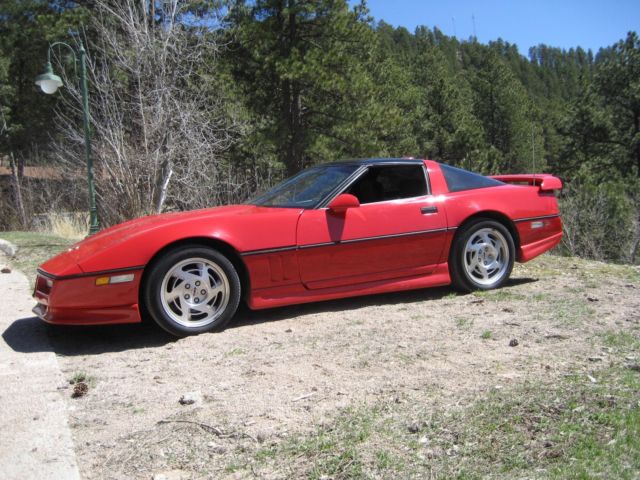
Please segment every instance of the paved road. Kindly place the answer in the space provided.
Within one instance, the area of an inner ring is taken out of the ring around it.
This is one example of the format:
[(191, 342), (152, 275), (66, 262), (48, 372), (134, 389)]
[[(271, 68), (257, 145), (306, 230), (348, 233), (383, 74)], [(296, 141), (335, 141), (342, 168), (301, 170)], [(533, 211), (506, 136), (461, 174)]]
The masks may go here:
[[(33, 328), (31, 308), (35, 305), (30, 295), (29, 282), (23, 274), (15, 271), (9, 274), (0, 274), (0, 377), (0, 478), (5, 480), (46, 479), (51, 480), (80, 478), (67, 419), (67, 407), (65, 397), (57, 388), (65, 383), (44, 328)], [(4, 259), (0, 252), (0, 262)], [(68, 395), (68, 388), (63, 394)]]

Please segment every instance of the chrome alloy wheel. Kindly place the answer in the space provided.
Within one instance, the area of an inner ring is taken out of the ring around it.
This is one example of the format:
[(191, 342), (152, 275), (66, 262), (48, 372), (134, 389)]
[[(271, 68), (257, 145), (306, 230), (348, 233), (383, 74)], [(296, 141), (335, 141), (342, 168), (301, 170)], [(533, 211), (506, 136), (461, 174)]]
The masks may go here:
[(200, 258), (191, 258), (178, 262), (167, 272), (162, 281), (160, 294), (162, 307), (167, 315), (177, 323), (188, 328), (202, 327), (212, 323), (224, 312), (230, 297), (230, 290), (229, 281), (223, 269), (216, 263), (211, 260)]
[(493, 228), (483, 228), (476, 231), (471, 235), (466, 243), (464, 250), (463, 262), (467, 275), (476, 283), (483, 286), (490, 286), (499, 282), (506, 273), (510, 262), (508, 242), (501, 232)]

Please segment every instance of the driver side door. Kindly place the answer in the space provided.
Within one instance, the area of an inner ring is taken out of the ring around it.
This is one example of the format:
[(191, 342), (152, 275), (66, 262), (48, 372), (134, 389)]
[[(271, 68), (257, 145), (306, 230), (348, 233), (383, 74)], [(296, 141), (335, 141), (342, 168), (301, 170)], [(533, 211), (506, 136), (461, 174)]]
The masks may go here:
[(359, 207), (351, 208), (342, 214), (337, 214), (326, 208), (306, 210), (302, 213), (297, 227), (298, 260), (302, 282), (308, 289), (321, 289), (398, 278), (429, 274), (440, 261), (446, 238), (446, 218), (443, 205), (429, 193), (426, 172), (423, 163), (372, 165), (344, 192), (357, 196), (361, 203)]

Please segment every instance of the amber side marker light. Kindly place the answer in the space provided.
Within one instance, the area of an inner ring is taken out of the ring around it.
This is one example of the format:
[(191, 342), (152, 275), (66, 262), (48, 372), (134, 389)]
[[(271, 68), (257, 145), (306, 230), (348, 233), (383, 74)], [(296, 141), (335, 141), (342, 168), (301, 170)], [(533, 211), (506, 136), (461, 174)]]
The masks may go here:
[(123, 283), (130, 282), (134, 280), (134, 274), (127, 274), (125, 275), (120, 275), (108, 277), (100, 277), (96, 278), (95, 283), (96, 286), (101, 286), (105, 285)]

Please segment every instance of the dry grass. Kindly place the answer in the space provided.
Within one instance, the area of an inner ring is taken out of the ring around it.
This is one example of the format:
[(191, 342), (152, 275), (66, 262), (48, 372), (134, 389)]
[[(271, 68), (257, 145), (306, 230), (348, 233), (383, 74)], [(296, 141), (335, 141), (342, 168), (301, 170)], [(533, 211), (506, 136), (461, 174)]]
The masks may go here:
[(76, 241), (86, 237), (89, 229), (89, 218), (87, 212), (51, 212), (41, 217), (41, 225), (39, 230), (43, 233), (48, 233), (58, 237)]
[(9, 259), (9, 263), (15, 268), (23, 272), (30, 280), (33, 286), (37, 267), (46, 260), (67, 248), (73, 243), (70, 239), (59, 236), (46, 233), (36, 232), (0, 232), (0, 237), (14, 244), (18, 247), (18, 254), (13, 258)]
[(252, 472), (258, 476), (284, 478), (289, 471), (303, 478), (431, 478), (435, 479), (528, 478), (568, 479), (605, 478), (634, 479), (640, 469), (640, 412), (639, 401), (640, 375), (625, 366), (624, 355), (640, 347), (636, 337), (628, 349), (618, 349), (608, 365), (595, 372), (598, 382), (592, 382), (586, 375), (571, 375), (552, 382), (533, 382), (502, 390), (493, 390), (472, 401), (454, 407), (430, 409), (410, 400), (345, 409), (330, 423), (311, 433), (295, 436), (283, 442), (275, 442), (229, 465), (235, 471)]

